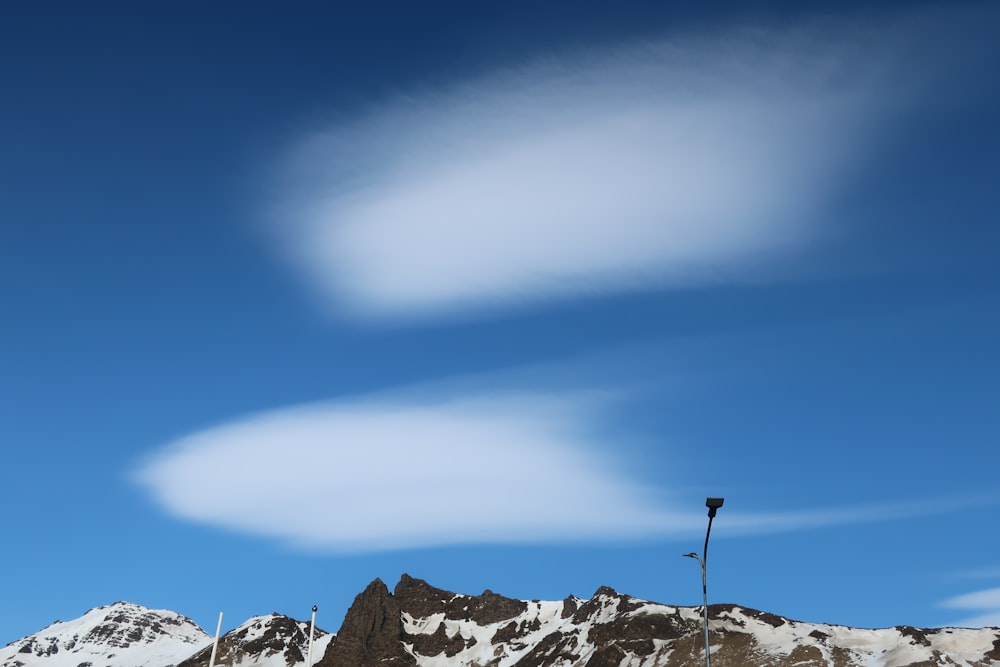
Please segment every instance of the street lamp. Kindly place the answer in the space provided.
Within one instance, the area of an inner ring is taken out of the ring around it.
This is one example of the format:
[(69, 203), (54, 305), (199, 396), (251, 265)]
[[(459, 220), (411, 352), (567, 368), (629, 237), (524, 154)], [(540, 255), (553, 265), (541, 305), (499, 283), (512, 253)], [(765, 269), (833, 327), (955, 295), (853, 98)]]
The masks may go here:
[(706, 506), (708, 509), (708, 526), (705, 541), (703, 555), (699, 557), (698, 553), (692, 552), (682, 556), (692, 558), (698, 561), (701, 570), (703, 587), (704, 627), (705, 643), (705, 659), (706, 667), (710, 667), (709, 622), (709, 616), (707, 596), (707, 551), (712, 522), (719, 508), (723, 506), (724, 499), (710, 497), (706, 499)]

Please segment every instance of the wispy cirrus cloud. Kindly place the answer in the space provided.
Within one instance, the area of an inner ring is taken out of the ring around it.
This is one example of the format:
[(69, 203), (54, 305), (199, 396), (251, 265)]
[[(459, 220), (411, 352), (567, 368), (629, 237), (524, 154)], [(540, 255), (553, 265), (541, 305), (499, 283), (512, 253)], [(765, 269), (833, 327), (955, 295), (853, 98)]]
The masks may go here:
[(274, 209), (275, 228), (290, 260), (334, 306), (360, 316), (381, 318), (435, 316), (620, 290), (738, 280), (822, 235), (826, 203), (843, 184), (855, 160), (869, 149), (893, 93), (886, 77), (886, 48), (896, 37), (815, 25), (798, 31), (736, 30), (718, 36), (645, 44), (594, 55), (569, 55), (437, 90), (426, 89), (385, 101), (367, 113), (304, 140), (295, 153), (284, 190)]
[(959, 595), (943, 601), (942, 606), (947, 608), (963, 610), (967, 613), (972, 612), (979, 612), (974, 615), (963, 618), (948, 625), (962, 627), (1000, 627), (1000, 587), (996, 587)]

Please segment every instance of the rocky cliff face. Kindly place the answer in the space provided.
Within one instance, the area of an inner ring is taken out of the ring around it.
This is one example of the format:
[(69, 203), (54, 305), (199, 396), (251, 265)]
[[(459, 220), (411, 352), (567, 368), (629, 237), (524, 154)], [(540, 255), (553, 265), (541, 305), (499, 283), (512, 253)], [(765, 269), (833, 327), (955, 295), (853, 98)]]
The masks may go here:
[(387, 667), (416, 666), (413, 657), (406, 653), (399, 641), (402, 631), (400, 605), (389, 593), (385, 584), (379, 579), (375, 579), (356, 597), (345, 618), (335, 642), (330, 646), (316, 667), (368, 667), (378, 664)]

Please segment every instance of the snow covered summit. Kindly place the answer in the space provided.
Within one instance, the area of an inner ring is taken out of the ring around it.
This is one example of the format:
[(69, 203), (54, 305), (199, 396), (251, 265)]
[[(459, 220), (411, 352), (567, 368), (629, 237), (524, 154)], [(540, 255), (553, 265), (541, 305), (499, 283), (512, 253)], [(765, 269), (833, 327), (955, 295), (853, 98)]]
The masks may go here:
[(79, 618), (66, 622), (57, 621), (43, 630), (13, 642), (0, 650), (0, 667), (105, 667), (109, 665), (136, 667), (165, 667), (176, 664), (211, 642), (211, 637), (188, 618), (169, 610), (153, 610), (128, 602), (117, 602), (111, 605), (92, 609)]

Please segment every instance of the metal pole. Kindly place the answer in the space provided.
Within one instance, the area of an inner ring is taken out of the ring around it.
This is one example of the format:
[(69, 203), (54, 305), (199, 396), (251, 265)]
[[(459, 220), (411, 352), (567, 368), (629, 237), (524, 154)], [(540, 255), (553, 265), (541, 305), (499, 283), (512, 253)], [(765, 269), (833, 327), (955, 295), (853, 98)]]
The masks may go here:
[(710, 508), (709, 513), (708, 525), (703, 552), (703, 556), (700, 562), (701, 566), (703, 583), (704, 624), (705, 642), (705, 649), (706, 667), (710, 667), (709, 619), (709, 611), (707, 597), (707, 551), (712, 523), (715, 513), (715, 508)]
[(714, 512), (710, 512), (704, 547), (703, 552), (703, 562), (705, 562), (707, 568), (707, 553), (710, 533), (713, 519), (715, 515)]
[(217, 626), (216, 632), (210, 659), (209, 667), (214, 667), (216, 658), (219, 639), (223, 617), (223, 612), (220, 611)]
[(695, 553), (694, 551), (683, 556), (697, 560), (701, 570), (703, 586), (703, 623), (705, 642), (705, 657), (706, 667), (710, 667), (710, 655), (707, 594), (707, 577), (705, 563), (702, 557)]
[(703, 586), (703, 607), (705, 651), (705, 661), (706, 667), (710, 667), (709, 615), (709, 611), (707, 597), (707, 552), (712, 523), (719, 507), (723, 506), (724, 498), (706, 498), (706, 507), (708, 507), (708, 524), (703, 551), (703, 555), (699, 557), (695, 552), (684, 554), (684, 556), (696, 559), (699, 563), (701, 569)]
[(706, 667), (710, 667), (710, 654), (709, 631), (709, 617), (707, 595), (707, 569), (704, 560), (699, 560), (701, 567), (703, 586), (704, 629), (705, 649), (705, 661)]
[(315, 604), (312, 608), (312, 613), (309, 636), (307, 656), (306, 667), (312, 667), (312, 652), (315, 621), (317, 611), (317, 607)]

